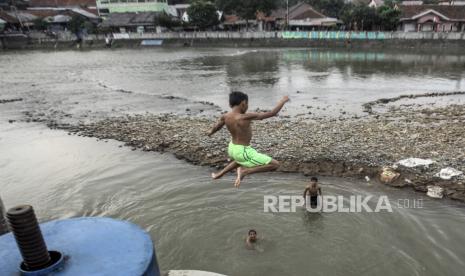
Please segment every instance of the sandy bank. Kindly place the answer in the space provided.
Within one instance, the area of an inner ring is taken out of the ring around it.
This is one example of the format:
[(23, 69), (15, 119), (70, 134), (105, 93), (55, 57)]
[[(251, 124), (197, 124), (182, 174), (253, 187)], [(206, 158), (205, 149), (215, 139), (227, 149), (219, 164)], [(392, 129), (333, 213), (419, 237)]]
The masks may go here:
[[(375, 114), (359, 119), (350, 118), (316, 119), (295, 119), (291, 120), (280, 118), (255, 123), (252, 145), (283, 163), (279, 171), (288, 172), (301, 172), (307, 175), (367, 177), (376, 182), (383, 167), (392, 166), (400, 160), (411, 157), (431, 159), (435, 162), (428, 167), (421, 166), (413, 168), (394, 166), (400, 176), (388, 184), (397, 187), (410, 187), (417, 191), (426, 192), (428, 184), (443, 187), (445, 197), (465, 201), (465, 180), (459, 176), (447, 181), (435, 176), (442, 168), (451, 167), (465, 172), (465, 106), (459, 105), (442, 108), (433, 108), (411, 109), (404, 107), (391, 110), (383, 114)], [(93, 123), (74, 126), (50, 121), (45, 121), (50, 127), (64, 129), (79, 135), (123, 141), (129, 146), (147, 151), (169, 152), (179, 158), (195, 164), (219, 167), (224, 166), (228, 160), (226, 151), (229, 140), (229, 133), (224, 129), (211, 138), (206, 136), (207, 131), (215, 121), (208, 118), (193, 118), (175, 115), (148, 115), (141, 115), (110, 118)]]

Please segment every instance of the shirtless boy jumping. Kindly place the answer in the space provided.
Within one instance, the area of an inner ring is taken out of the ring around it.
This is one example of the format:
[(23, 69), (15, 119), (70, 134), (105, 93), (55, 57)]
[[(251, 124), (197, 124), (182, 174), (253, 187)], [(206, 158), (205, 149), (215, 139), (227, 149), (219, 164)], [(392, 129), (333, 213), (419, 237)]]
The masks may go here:
[(235, 181), (235, 187), (239, 187), (242, 179), (249, 174), (276, 170), (279, 166), (279, 162), (264, 154), (259, 153), (249, 145), (252, 137), (251, 120), (263, 120), (277, 115), (284, 105), (289, 99), (286, 95), (278, 103), (274, 109), (268, 112), (252, 113), (246, 113), (248, 108), (248, 97), (245, 93), (239, 92), (232, 92), (229, 96), (231, 111), (221, 116), (217, 124), (211, 130), (208, 134), (209, 137), (226, 125), (233, 139), (229, 144), (228, 149), (228, 155), (233, 161), (225, 167), (222, 171), (212, 174), (212, 178), (217, 179), (233, 169), (237, 168), (237, 177)]

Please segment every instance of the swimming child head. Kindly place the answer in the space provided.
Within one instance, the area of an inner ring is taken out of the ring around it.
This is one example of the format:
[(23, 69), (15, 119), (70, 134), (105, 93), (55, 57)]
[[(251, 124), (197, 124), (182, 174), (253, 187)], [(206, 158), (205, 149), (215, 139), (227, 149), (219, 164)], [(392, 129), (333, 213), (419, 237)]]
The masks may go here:
[(255, 242), (257, 238), (257, 234), (256, 230), (252, 229), (250, 231), (249, 229), (248, 236), (250, 242)]
[(309, 187), (311, 187), (315, 188), (317, 187), (318, 179), (318, 178), (313, 176), (312, 178), (311, 176)]

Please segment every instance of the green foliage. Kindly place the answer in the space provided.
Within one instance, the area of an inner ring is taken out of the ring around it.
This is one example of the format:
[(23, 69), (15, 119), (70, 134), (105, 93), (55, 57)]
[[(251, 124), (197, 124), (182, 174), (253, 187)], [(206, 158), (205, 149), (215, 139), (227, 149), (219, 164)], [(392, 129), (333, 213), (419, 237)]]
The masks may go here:
[(379, 21), (376, 10), (375, 8), (371, 8), (366, 5), (362, 4), (358, 4), (356, 5), (352, 5), (343, 12), (341, 18), (347, 27), (352, 30), (372, 30), (374, 26), (376, 26)]
[(155, 20), (154, 25), (164, 27), (170, 29), (181, 26), (181, 22), (177, 20), (175, 20), (170, 16), (164, 13), (161, 14), (155, 18)]
[(202, 0), (196, 0), (191, 2), (191, 4), (187, 10), (187, 13), (189, 17), (189, 23), (194, 26), (198, 27), (201, 29), (203, 29), (214, 26), (219, 24), (218, 16), (216, 7), (213, 3)]
[[(316, 10), (329, 17), (333, 17), (341, 19), (345, 24), (348, 29), (355, 30), (395, 30), (399, 22), (400, 16), (400, 11), (393, 8), (401, 0), (385, 0), (385, 4), (377, 9), (368, 7), (368, 5), (360, 3), (356, 4), (348, 3), (344, 0), (289, 0), (289, 8), (300, 2), (304, 2), (309, 4)], [(216, 0), (215, 2), (218, 8), (228, 14), (236, 14), (245, 19), (255, 19), (257, 10), (268, 14), (273, 10), (277, 8), (287, 8), (287, 0)], [(434, 2), (438, 0), (426, 0)]]
[(68, 29), (72, 32), (77, 35), (80, 32), (85, 29), (86, 30), (88, 34), (93, 34), (97, 32), (97, 29), (95, 25), (91, 22), (87, 20), (82, 16), (75, 14), (68, 23)]
[(377, 11), (379, 18), (379, 24), (383, 29), (384, 30), (391, 31), (396, 30), (397, 27), (399, 23), (401, 13), (400, 10), (395, 9), (395, 8), (384, 5), (384, 6), (379, 7)]
[(309, 3), (313, 8), (314, 8), (318, 11), (329, 17), (334, 17), (339, 18), (346, 7), (348, 5), (346, 5), (344, 0), (310, 0), (305, 2)]
[(37, 18), (33, 21), (34, 27), (34, 29), (42, 31), (42, 30), (46, 30), (48, 27), (49, 25), (50, 24), (41, 18)]
[(97, 28), (96, 27), (93, 23), (89, 21), (85, 21), (83, 24), (83, 28), (85, 28), (86, 29), (88, 34), (95, 34), (97, 32)]
[(79, 15), (73, 15), (71, 19), (68, 23), (68, 27), (70, 31), (76, 34), (81, 31), (84, 27), (84, 25), (85, 21), (83, 17)]
[(397, 4), (399, 4), (403, 1), (399, 0), (384, 0), (384, 6), (387, 6), (392, 8)]
[(395, 2), (391, 1), (377, 9), (368, 7), (369, 6), (361, 4), (355, 5), (351, 5), (345, 10), (341, 16), (341, 20), (344, 22), (348, 29), (361, 31), (382, 30), (391, 31), (396, 30), (397, 26), (399, 22), (401, 12), (394, 8)]
[(219, 9), (229, 14), (236, 14), (242, 18), (248, 20), (256, 18), (256, 13), (259, 11), (268, 14), (273, 10), (279, 6), (280, 0), (216, 0), (216, 4)]
[(424, 4), (438, 4), (439, 2), (439, 0), (424, 0), (423, 3)]

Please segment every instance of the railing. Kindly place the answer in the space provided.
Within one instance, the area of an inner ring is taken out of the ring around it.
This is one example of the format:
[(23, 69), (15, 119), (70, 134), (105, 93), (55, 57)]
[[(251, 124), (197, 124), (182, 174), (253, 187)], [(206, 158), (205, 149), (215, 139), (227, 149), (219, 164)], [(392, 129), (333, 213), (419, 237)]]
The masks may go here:
[(287, 31), (283, 32), (277, 32), (178, 32), (156, 33), (128, 33), (127, 39), (269, 39), (273, 38), (282, 39), (298, 39), (321, 40), (386, 40), (391, 39), (414, 40), (465, 40), (465, 33), (461, 32), (442, 33), (424, 32), (357, 32), (335, 31), (329, 31), (291, 32)]
[[(335, 31), (319, 31), (301, 32), (278, 31), (274, 32), (177, 32), (155, 33), (133, 33), (115, 34), (113, 39), (183, 39), (187, 40), (198, 39), (220, 39), (224, 40), (256, 39), (273, 39), (294, 40), (296, 39), (305, 40), (394, 40), (465, 40), (465, 33), (461, 32), (442, 33), (440, 32), (357, 32)], [(47, 37), (43, 34), (39, 35), (30, 35), (30, 37), (39, 41), (39, 43), (44, 42), (57, 41), (72, 41), (76, 40), (75, 34), (67, 33), (60, 33), (57, 38)], [(88, 35), (83, 40), (104, 40), (105, 36), (102, 34), (98, 35)]]

